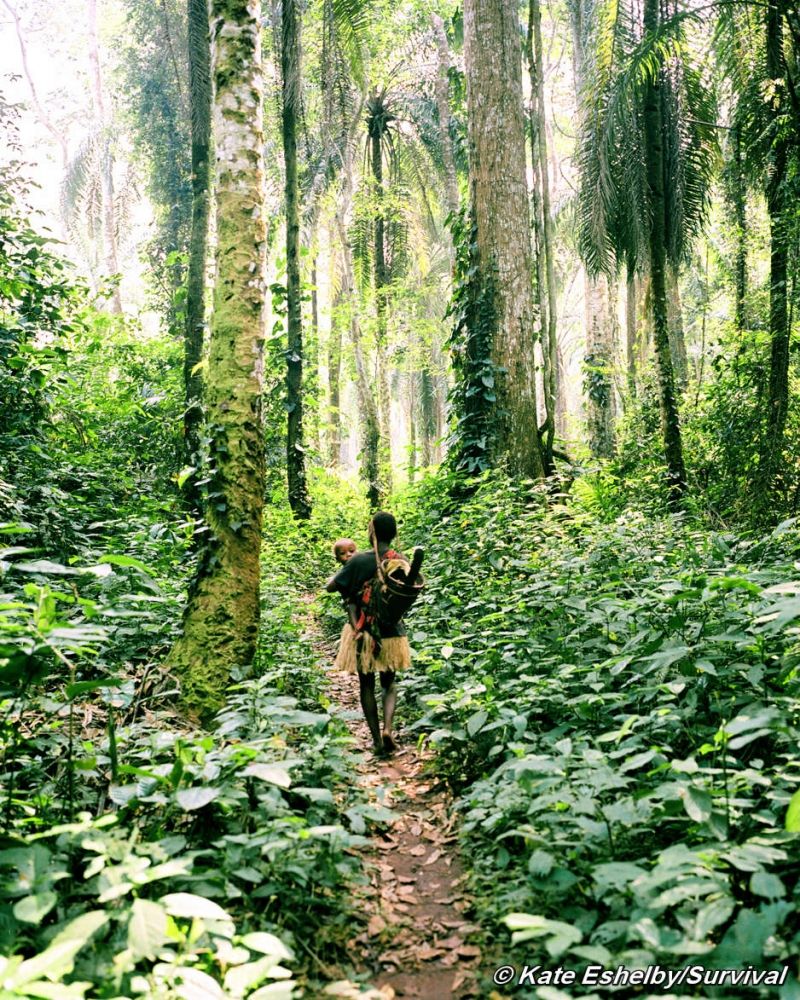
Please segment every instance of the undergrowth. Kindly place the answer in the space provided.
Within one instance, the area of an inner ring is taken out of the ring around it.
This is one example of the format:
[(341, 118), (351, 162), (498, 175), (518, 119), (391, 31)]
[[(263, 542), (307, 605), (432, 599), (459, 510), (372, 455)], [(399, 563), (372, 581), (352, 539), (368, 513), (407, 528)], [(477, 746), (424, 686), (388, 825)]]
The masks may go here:
[[(792, 968), (783, 996), (798, 996), (796, 958), (800, 944), (800, 888), (797, 865), (800, 824), (800, 585), (797, 581), (800, 531), (793, 520), (761, 538), (716, 532), (676, 516), (653, 520), (635, 512), (608, 513), (589, 484), (556, 504), (535, 486), (515, 485), (493, 474), (457, 503), (447, 479), (430, 480), (399, 501), (404, 531), (427, 544), (427, 590), (414, 612), (411, 636), (418, 668), (403, 692), (416, 703), (415, 729), (435, 746), (435, 770), (456, 790), (464, 856), (471, 859), (471, 887), (480, 918), (506, 944), (498, 958), (529, 965), (679, 966), (700, 962), (709, 968)], [(694, 996), (734, 996), (710, 986)], [(514, 995), (556, 996), (527, 988)]]
[(208, 732), (198, 730), (175, 712), (177, 682), (158, 665), (180, 622), (181, 580), (174, 577), (182, 539), (159, 529), (105, 537), (99, 552), (88, 545), (65, 565), (24, 547), (25, 524), (5, 524), (0, 629), (2, 831), (0, 861), (0, 995), (6, 997), (267, 998), (284, 998), (341, 956), (352, 929), (352, 887), (363, 878), (356, 852), (370, 823), (383, 818), (352, 783), (353, 759), (345, 723), (331, 715), (303, 615), (302, 595), (330, 570), (329, 539), (340, 532), (343, 503), (356, 518), (361, 506), (346, 489), (319, 477), (314, 521), (299, 530), (276, 496), (266, 511), (262, 629), (257, 660), (248, 676), (233, 679), (227, 704)]

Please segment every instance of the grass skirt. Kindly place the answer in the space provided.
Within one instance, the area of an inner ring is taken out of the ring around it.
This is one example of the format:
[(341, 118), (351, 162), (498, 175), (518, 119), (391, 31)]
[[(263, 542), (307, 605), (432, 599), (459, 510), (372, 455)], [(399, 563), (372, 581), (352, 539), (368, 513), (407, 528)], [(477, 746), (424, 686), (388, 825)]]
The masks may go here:
[(364, 634), (360, 655), (357, 650), (352, 627), (348, 622), (342, 630), (339, 647), (334, 666), (347, 673), (368, 673), (403, 670), (409, 667), (411, 662), (409, 641), (406, 636), (382, 639), (379, 655), (375, 656), (373, 649), (374, 644), (371, 636)]

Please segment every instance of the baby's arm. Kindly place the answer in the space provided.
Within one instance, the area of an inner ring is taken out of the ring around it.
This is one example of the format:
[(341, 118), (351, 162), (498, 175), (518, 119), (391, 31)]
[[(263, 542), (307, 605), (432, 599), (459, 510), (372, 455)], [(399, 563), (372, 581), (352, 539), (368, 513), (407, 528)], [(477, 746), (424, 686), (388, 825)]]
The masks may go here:
[(355, 601), (348, 601), (346, 605), (347, 609), (348, 618), (353, 629), (357, 632), (359, 631), (358, 626), (358, 620), (360, 616), (359, 614), (358, 605)]

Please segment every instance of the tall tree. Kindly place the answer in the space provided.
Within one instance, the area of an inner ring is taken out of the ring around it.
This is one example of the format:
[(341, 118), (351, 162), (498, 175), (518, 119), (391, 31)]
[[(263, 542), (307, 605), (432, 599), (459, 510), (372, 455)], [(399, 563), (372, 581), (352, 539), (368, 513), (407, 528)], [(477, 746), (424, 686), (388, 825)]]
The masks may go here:
[[(210, 209), (211, 92), (210, 42), (207, 0), (188, 0), (188, 40), (191, 116), (191, 159), (192, 205), (188, 268), (184, 349), (184, 390), (185, 394), (184, 437), (185, 460), (188, 467), (200, 468), (200, 430), (202, 419), (202, 377), (200, 370), (204, 344), (207, 253)], [(198, 476), (192, 476), (189, 481), (189, 501), (199, 511), (201, 498), (197, 486)]]
[[(106, 265), (109, 275), (117, 275), (119, 271), (117, 240), (117, 227), (114, 192), (113, 169), (113, 153), (106, 111), (97, 27), (97, 0), (87, 0), (88, 38), (88, 51), (94, 110), (102, 146), (100, 182), (102, 201), (102, 215), (103, 237)], [(119, 284), (115, 283), (112, 290), (111, 301), (112, 312), (122, 313), (122, 302)]]
[(261, 531), (265, 480), (262, 409), (266, 232), (264, 216), (263, 119), (260, 11), (258, 0), (210, 0), (210, 24), (212, 44), (213, 120), (216, 149), (215, 185), (217, 230), (217, 262), (205, 400), (209, 454), (207, 518), (209, 530), (185, 613), (182, 634), (167, 661), (181, 674), (184, 704), (206, 717), (221, 705), (233, 669), (246, 668), (252, 660), (258, 635)]
[(464, 41), (467, 87), (470, 193), (475, 238), (473, 283), (482, 306), (473, 313), (468, 337), (476, 347), (489, 347), (494, 368), (493, 431), (491, 450), (495, 459), (505, 459), (510, 469), (518, 475), (542, 478), (544, 470), (537, 428), (536, 384), (533, 360), (534, 318), (531, 276), (530, 221), (525, 163), (525, 141), (518, 15), (516, 0), (464, 0)]
[(387, 258), (387, 220), (386, 193), (384, 189), (384, 144), (390, 137), (389, 124), (396, 118), (387, 99), (387, 91), (375, 89), (367, 100), (366, 113), (373, 205), (373, 251), (372, 255), (376, 319), (377, 397), (381, 436), (381, 474), (386, 492), (391, 491), (390, 400), (391, 400), (387, 367), (387, 327), (391, 278)]
[(580, 151), (581, 171), (580, 214), (581, 253), (590, 271), (614, 274), (620, 268), (647, 273), (669, 495), (672, 504), (679, 505), (687, 487), (674, 367), (670, 345), (667, 296), (667, 269), (684, 261), (705, 215), (708, 188), (716, 160), (716, 109), (713, 93), (707, 88), (684, 37), (683, 19), (662, 19), (659, 0), (645, 0), (642, 11), (627, 1), (598, 0), (593, 11), (591, 56), (585, 92), (590, 103), (582, 122)]
[[(796, 205), (800, 172), (800, 80), (800, 26), (795, 8), (782, 0), (769, 0), (754, 12), (738, 5), (721, 5), (718, 12), (717, 51), (723, 70), (731, 84), (733, 97), (732, 132), (734, 157), (741, 155), (739, 184), (746, 178), (764, 191), (769, 221), (770, 257), (769, 290), (770, 355), (766, 405), (756, 484), (761, 508), (770, 516), (775, 509), (773, 493), (780, 483), (789, 401), (790, 326), (789, 289), (790, 260), (796, 238)], [(746, 277), (744, 247), (739, 248), (737, 267), (737, 309), (743, 313), (744, 290)], [(744, 190), (737, 192), (735, 209), (738, 227), (744, 216)]]
[(297, 0), (282, 0), (281, 12), (282, 127), (285, 173), (287, 312), (286, 388), (287, 392), (287, 471), (289, 503), (296, 516), (304, 520), (310, 516), (311, 506), (306, 483), (305, 456), (303, 437), (303, 340), (300, 263), (299, 257), (300, 221), (298, 178), (297, 127), (301, 101), (301, 28)]
[[(788, 303), (788, 283), (789, 231), (787, 187), (786, 182), (790, 148), (788, 112), (789, 90), (797, 82), (786, 59), (784, 29), (788, 5), (781, 0), (768, 0), (765, 16), (766, 38), (766, 82), (769, 89), (768, 120), (772, 140), (767, 161), (766, 196), (770, 227), (770, 368), (768, 390), (766, 432), (761, 454), (760, 469), (762, 495), (766, 503), (778, 475), (781, 463), (789, 401), (789, 356), (790, 334)], [(795, 90), (795, 128), (800, 124)]]
[(435, 94), (440, 140), (445, 176), (446, 207), (449, 213), (457, 213), (459, 205), (459, 195), (457, 174), (451, 129), (451, 119), (449, 97), (449, 79), (450, 55), (446, 32), (442, 18), (436, 14), (431, 14), (431, 20), (436, 41), (437, 59), (435, 82)]
[[(197, 105), (197, 94), (192, 94), (192, 81), (197, 71), (190, 66), (191, 33), (188, 22), (191, 12), (188, 0), (124, 0), (125, 23), (116, 43), (121, 47), (118, 72), (121, 77), (117, 100), (124, 112), (126, 125), (154, 213), (152, 233), (144, 248), (149, 266), (150, 294), (164, 314), (169, 328), (177, 333), (186, 321), (181, 292), (187, 280), (185, 258), (190, 251), (192, 207), (194, 202), (192, 151), (196, 138), (192, 133), (193, 102)], [(198, 55), (196, 51), (192, 58), (197, 65)], [(205, 42), (206, 60), (209, 46)]]
[[(615, 314), (616, 300), (616, 284), (603, 273), (593, 273), (584, 269), (585, 336), (586, 340), (586, 374), (585, 381), (589, 443), (592, 454), (598, 458), (610, 458), (615, 453), (616, 396), (613, 373), (615, 361), (617, 323)], [(584, 46), (587, 32), (585, 0), (570, 0), (569, 8), (573, 45), (573, 70), (577, 102), (580, 107), (589, 102), (585, 93), (586, 73)]]
[(530, 78), (531, 98), (530, 130), (533, 179), (534, 247), (536, 255), (537, 285), (542, 336), (543, 372), (543, 388), (546, 416), (544, 431), (544, 462), (546, 470), (551, 468), (553, 445), (557, 421), (556, 417), (559, 401), (559, 374), (557, 328), (557, 290), (555, 272), (555, 236), (551, 205), (548, 148), (544, 93), (544, 59), (541, 28), (541, 10), (539, 0), (529, 0), (526, 52)]

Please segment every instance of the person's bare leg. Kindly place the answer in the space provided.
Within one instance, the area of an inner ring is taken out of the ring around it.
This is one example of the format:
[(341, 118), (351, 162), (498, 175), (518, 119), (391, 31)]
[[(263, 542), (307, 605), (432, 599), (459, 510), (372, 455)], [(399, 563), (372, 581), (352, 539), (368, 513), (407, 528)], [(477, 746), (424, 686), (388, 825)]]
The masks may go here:
[(383, 699), (383, 715), (384, 719), (383, 734), (383, 743), (385, 748), (390, 751), (397, 748), (392, 733), (393, 719), (397, 696), (396, 674), (392, 671), (381, 671), (380, 676)]
[(358, 674), (360, 690), (360, 700), (363, 712), (373, 739), (374, 749), (378, 752), (383, 751), (383, 740), (380, 727), (377, 704), (375, 694), (375, 678), (374, 673), (361, 673), (359, 670)]

